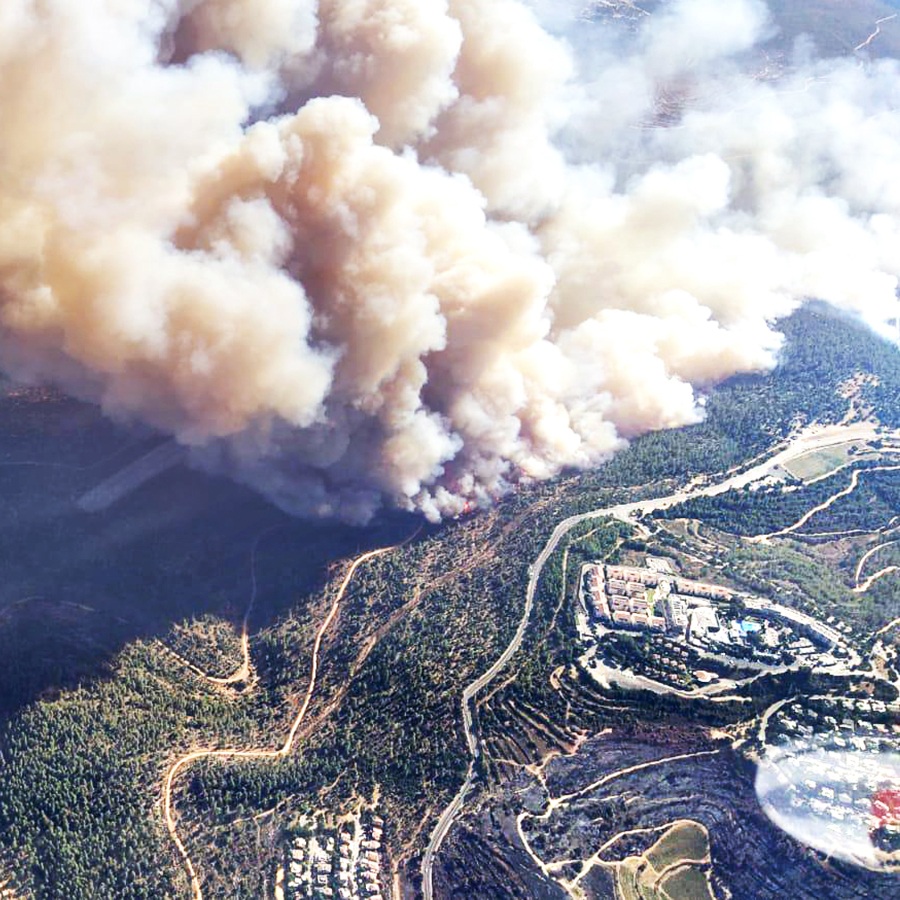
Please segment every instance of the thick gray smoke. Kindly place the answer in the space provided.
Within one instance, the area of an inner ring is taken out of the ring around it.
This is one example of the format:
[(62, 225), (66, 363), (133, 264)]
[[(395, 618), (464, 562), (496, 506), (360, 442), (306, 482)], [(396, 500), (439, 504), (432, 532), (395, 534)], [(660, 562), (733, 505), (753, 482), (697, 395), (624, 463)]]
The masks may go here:
[(900, 251), (898, 68), (894, 62), (799, 61), (774, 79), (743, 74), (738, 63), (771, 26), (759, 0), (670, 0), (625, 41), (607, 42), (603, 28), (575, 22), (582, 4), (478, 0), (2, 0), (0, 15), (0, 361), (18, 377), (51, 380), (102, 403), (110, 414), (144, 419), (295, 511), (363, 519), (385, 501), (437, 517), (488, 501), (516, 481), (599, 464), (634, 434), (698, 420), (698, 390), (730, 374), (771, 366), (780, 340), (769, 324), (813, 295), (859, 313), (877, 328), (896, 316)]

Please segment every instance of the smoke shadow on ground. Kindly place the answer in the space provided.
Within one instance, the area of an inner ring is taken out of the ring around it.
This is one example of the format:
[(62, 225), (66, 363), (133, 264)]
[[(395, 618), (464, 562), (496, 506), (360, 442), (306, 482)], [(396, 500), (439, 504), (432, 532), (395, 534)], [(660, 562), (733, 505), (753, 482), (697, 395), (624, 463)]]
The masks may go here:
[[(239, 629), (256, 575), (256, 597), (250, 630), (262, 628), (322, 587), (333, 564), (360, 551), (408, 536), (416, 527), (410, 515), (386, 514), (364, 529), (335, 522), (293, 520), (254, 493), (230, 481), (189, 469), (178, 461), (125, 492), (103, 508), (86, 510), (83, 498), (107, 482), (120, 487), (119, 474), (147, 455), (158, 459), (161, 439), (144, 427), (117, 425), (104, 418), (98, 409), (45, 389), (4, 386), (0, 392), (0, 671), (0, 715), (6, 716), (36, 699), (52, 697), (61, 690), (110, 673), (117, 653), (133, 640), (165, 637), (175, 623), (205, 615), (221, 617)], [(251, 575), (251, 556), (256, 546), (256, 564)]]

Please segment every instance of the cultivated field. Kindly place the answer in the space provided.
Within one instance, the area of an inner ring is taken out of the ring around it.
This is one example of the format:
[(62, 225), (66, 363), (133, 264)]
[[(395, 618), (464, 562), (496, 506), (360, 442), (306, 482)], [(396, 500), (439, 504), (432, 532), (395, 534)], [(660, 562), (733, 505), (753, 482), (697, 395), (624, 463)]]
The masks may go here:
[(792, 476), (805, 482), (813, 481), (833, 472), (847, 464), (853, 459), (859, 461), (866, 459), (874, 458), (876, 454), (854, 453), (854, 448), (863, 449), (865, 445), (861, 445), (857, 442), (850, 442), (840, 445), (812, 451), (789, 462), (784, 467)]

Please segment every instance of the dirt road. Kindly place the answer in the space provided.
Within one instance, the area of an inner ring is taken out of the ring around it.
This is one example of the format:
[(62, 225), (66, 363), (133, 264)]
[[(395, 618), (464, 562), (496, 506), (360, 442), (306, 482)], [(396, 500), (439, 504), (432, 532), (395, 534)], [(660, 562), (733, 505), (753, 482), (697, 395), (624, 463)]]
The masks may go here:
[(165, 775), (162, 794), (163, 813), (170, 837), (181, 858), (189, 878), (193, 900), (203, 900), (202, 887), (195, 867), (185, 846), (178, 833), (176, 816), (173, 801), (173, 788), (180, 774), (185, 771), (194, 763), (203, 759), (235, 760), (248, 759), (276, 759), (285, 757), (292, 751), (297, 733), (307, 713), (316, 687), (321, 646), (325, 634), (335, 619), (341, 602), (352, 579), (359, 566), (371, 559), (383, 555), (396, 549), (395, 545), (365, 553), (358, 557), (349, 568), (334, 599), (328, 614), (318, 629), (313, 647), (310, 677), (302, 704), (294, 716), (287, 737), (279, 747), (258, 749), (236, 748), (194, 750), (175, 760), (169, 767)]

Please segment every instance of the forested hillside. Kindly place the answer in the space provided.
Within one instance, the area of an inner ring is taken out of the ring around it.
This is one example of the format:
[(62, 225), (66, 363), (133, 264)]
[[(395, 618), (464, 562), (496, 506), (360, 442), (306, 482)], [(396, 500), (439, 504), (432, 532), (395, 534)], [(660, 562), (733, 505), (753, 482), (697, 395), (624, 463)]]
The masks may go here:
[(879, 384), (865, 383), (860, 386), (860, 402), (875, 409), (880, 420), (891, 427), (900, 424), (900, 353), (894, 345), (878, 337), (862, 325), (819, 304), (810, 304), (779, 325), (786, 338), (777, 367), (772, 373), (734, 377), (710, 392), (704, 422), (676, 430), (652, 433), (637, 440), (608, 465), (583, 476), (582, 485), (641, 484), (668, 477), (685, 478), (695, 474), (725, 470), (739, 464), (786, 436), (795, 425), (813, 422), (833, 423), (841, 420), (848, 411), (848, 401), (840, 392), (840, 387), (857, 374), (875, 376)]
[[(782, 324), (787, 340), (779, 366), (772, 374), (738, 377), (710, 391), (704, 422), (688, 428), (645, 436), (602, 468), (519, 489), (493, 510), (418, 532), (407, 520), (380, 534), (410, 542), (357, 572), (335, 625), (326, 635), (318, 690), (295, 754), (282, 762), (198, 765), (181, 783), (175, 797), (189, 846), (203, 876), (205, 897), (254, 896), (273, 849), (241, 820), (277, 806), (285, 814), (322, 802), (334, 807), (377, 788), (391, 824), (390, 849), (408, 859), (420, 851), (439, 811), (459, 787), (468, 761), (460, 720), (460, 691), (498, 656), (517, 627), (529, 567), (560, 518), (636, 494), (660, 491), (660, 483), (737, 466), (783, 437), (800, 422), (840, 422), (849, 407), (839, 388), (859, 372), (878, 380), (860, 387), (860, 403), (872, 405), (884, 422), (900, 425), (900, 352), (862, 327), (817, 306), (804, 309)], [(278, 747), (308, 680), (311, 638), (347, 565), (333, 566), (322, 589), (311, 578), (297, 591), (286, 574), (305, 551), (284, 535), (257, 563), (286, 595), (256, 619), (250, 645), (259, 680), (246, 695), (207, 688), (151, 641), (137, 641), (115, 659), (107, 672), (52, 700), (39, 701), (7, 717), (0, 738), (0, 832), (4, 853), (25, 888), (44, 898), (91, 900), (98, 897), (164, 898), (186, 895), (185, 876), (165, 834), (158, 804), (166, 762), (197, 746)], [(548, 566), (536, 602), (533, 633), (509, 670), (522, 672), (521, 686), (509, 690), (529, 705), (541, 702), (551, 670), (569, 658), (558, 638), (543, 640), (557, 619), (563, 573), (561, 557)], [(189, 653), (192, 644), (181, 626), (170, 636), (175, 647)], [(105, 567), (128, 566), (129, 560), (110, 554)], [(360, 532), (358, 546), (373, 546), (375, 533)], [(608, 539), (598, 536), (591, 552), (605, 550)], [(270, 814), (261, 827), (274, 829), (278, 820)], [(235, 654), (225, 641), (225, 659)]]

